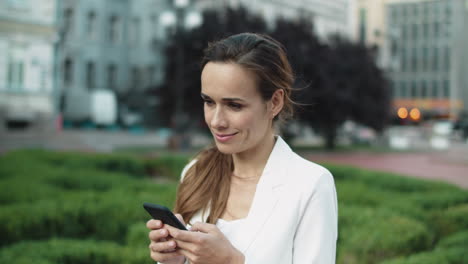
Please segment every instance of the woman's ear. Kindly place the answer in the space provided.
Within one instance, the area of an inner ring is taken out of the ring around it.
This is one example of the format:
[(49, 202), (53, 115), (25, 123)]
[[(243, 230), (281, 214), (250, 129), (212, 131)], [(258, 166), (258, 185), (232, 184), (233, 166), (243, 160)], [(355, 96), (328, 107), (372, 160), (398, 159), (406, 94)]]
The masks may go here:
[(271, 105), (271, 109), (270, 114), (271, 112), (271, 117), (273, 118), (278, 115), (281, 111), (284, 105), (284, 90), (282, 89), (277, 89), (273, 94), (271, 100), (270, 99)]

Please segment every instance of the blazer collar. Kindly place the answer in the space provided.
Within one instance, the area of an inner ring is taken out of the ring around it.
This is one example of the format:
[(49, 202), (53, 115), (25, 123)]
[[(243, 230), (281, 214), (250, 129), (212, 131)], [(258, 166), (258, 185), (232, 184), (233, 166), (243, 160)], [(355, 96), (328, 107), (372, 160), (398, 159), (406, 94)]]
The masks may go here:
[(293, 152), (280, 136), (276, 136), (276, 142), (268, 160), (258, 184), (256, 190), (249, 213), (245, 220), (242, 232), (238, 232), (231, 238), (231, 242), (242, 252), (245, 253), (254, 241), (258, 233), (263, 227), (270, 217), (276, 206), (281, 193), (279, 187), (286, 181), (287, 175), (287, 167), (285, 163), (290, 159), (290, 156)]
[(284, 183), (286, 179), (285, 180), (284, 174), (286, 169), (285, 162), (289, 162), (288, 161), (290, 157), (293, 152), (287, 144), (280, 136), (276, 136), (276, 142), (270, 155), (268, 159), (259, 182), (259, 185), (266, 185), (271, 187), (275, 187)]

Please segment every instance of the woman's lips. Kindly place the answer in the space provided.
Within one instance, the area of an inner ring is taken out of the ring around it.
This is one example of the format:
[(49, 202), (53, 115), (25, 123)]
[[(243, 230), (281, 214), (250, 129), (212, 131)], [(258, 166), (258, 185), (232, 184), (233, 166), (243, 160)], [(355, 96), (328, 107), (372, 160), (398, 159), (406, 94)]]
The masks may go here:
[(236, 135), (238, 133), (228, 134), (218, 134), (214, 133), (214, 135), (217, 141), (221, 142), (223, 143), (228, 141)]

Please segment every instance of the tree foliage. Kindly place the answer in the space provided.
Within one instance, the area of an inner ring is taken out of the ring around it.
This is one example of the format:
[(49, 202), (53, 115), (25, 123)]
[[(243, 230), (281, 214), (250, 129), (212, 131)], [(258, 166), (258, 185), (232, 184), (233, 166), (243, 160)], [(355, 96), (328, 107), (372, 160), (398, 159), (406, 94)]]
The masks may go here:
[(383, 73), (376, 65), (372, 50), (361, 44), (354, 43), (340, 36), (333, 36), (326, 42), (322, 41), (314, 34), (313, 23), (304, 19), (293, 21), (282, 19), (277, 20), (273, 31), (268, 31), (266, 24), (259, 16), (251, 15), (243, 8), (237, 9), (228, 9), (223, 12), (207, 11), (203, 14), (203, 26), (184, 34), (182, 43), (171, 42), (167, 47), (166, 54), (168, 61), (166, 69), (166, 83), (161, 87), (162, 109), (163, 116), (170, 117), (174, 111), (175, 90), (171, 85), (176, 82), (177, 74), (177, 63), (174, 59), (179, 43), (184, 51), (183, 75), (184, 98), (190, 98), (184, 102), (184, 111), (189, 112), (193, 120), (202, 120), (201, 100), (195, 100), (199, 98), (200, 86), (200, 70), (199, 63), (202, 57), (203, 50), (208, 43), (226, 36), (243, 32), (251, 32), (268, 33), (284, 45), (294, 70), (297, 77), (295, 85), (296, 90), (294, 98), (299, 104), (298, 117), (300, 121), (309, 124), (323, 134), (328, 148), (334, 147), (337, 130), (344, 121), (351, 120), (379, 131), (383, 129), (389, 117), (390, 97), (387, 81)]

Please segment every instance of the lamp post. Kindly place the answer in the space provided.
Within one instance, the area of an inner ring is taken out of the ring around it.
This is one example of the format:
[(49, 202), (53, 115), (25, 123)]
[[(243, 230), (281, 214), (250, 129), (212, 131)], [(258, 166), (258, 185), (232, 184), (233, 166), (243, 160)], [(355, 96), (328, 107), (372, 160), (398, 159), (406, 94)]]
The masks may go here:
[(161, 16), (161, 22), (164, 27), (172, 27), (173, 29), (174, 38), (176, 45), (176, 70), (175, 74), (176, 74), (174, 86), (176, 90), (175, 112), (173, 121), (174, 129), (174, 135), (172, 139), (176, 141), (174, 145), (178, 146), (182, 139), (183, 129), (182, 127), (187, 120), (183, 110), (184, 100), (184, 85), (183, 81), (184, 67), (184, 53), (183, 44), (185, 32), (198, 26), (202, 23), (202, 17), (200, 13), (193, 9), (190, 9), (190, 4), (189, 0), (174, 0), (172, 9), (164, 12)]

